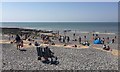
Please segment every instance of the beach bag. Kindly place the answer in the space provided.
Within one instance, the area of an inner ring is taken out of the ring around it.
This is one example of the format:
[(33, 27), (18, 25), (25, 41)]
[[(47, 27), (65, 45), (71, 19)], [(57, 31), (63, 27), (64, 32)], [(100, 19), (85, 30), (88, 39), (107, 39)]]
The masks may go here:
[(77, 39), (74, 40), (77, 41)]
[(77, 47), (77, 45), (74, 46)]
[(52, 41), (52, 45), (55, 45), (54, 41), (53, 43)]
[(29, 43), (29, 45), (32, 45), (32, 43)]
[(66, 44), (63, 45), (66, 46)]
[(13, 42), (10, 42), (10, 44), (13, 44)]

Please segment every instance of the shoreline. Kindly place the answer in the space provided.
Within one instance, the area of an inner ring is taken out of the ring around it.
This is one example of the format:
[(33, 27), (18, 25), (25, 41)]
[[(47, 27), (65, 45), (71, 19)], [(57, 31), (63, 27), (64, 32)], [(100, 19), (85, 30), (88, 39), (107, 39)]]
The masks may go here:
[[(34, 29), (26, 28), (22, 28), (16, 27), (18, 28), (14, 27), (16, 28), (12, 27), (0, 27), (0, 29), (2, 32), (3, 34), (4, 32), (8, 34), (11, 33), (18, 33), (24, 31), (28, 32), (26, 31), (32, 32), (36, 32), (47, 33), (51, 33), (53, 31), (41, 30)], [(8, 32), (7, 33), (7, 31), (8, 31)]]
[(103, 35), (101, 34), (106, 35), (104, 34), (109, 35), (118, 35), (118, 32), (96, 32), (84, 31), (76, 30), (72, 30), (68, 29), (68, 31), (67, 29), (61, 30), (51, 30), (47, 29), (49, 30), (45, 29), (39, 29), (28, 27), (0, 27), (1, 32), (2, 31), (7, 30), (13, 30), (11, 29), (17, 30), (30, 31), (37, 32), (35, 31), (40, 32), (44, 32), (42, 33), (46, 32), (44, 33), (50, 33), (58, 31), (61, 32), (67, 31), (67, 32), (77, 33), (90, 34), (100, 34)]

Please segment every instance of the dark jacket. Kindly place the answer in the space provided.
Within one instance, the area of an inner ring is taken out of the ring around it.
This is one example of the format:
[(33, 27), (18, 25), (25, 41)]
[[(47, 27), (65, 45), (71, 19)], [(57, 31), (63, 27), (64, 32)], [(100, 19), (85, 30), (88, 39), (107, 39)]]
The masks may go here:
[(42, 57), (43, 55), (43, 49), (40, 47), (36, 47), (37, 53), (38, 56)]
[(44, 55), (45, 57), (49, 57), (53, 56), (53, 52), (49, 49), (51, 48), (44, 48)]

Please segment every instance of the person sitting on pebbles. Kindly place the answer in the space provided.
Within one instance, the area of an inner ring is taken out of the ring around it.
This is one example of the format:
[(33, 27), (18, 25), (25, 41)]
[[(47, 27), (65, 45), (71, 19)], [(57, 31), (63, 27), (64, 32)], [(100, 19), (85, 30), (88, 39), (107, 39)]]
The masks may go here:
[(43, 56), (43, 52), (42, 48), (41, 48), (39, 43), (36, 41), (34, 45), (36, 46), (37, 53), (38, 59), (38, 60), (42, 60), (41, 59)]
[(53, 53), (50, 49), (50, 47), (49, 49), (47, 45), (44, 49), (44, 57), (47, 62), (48, 58), (49, 57), (51, 57), (49, 56)]
[(82, 43), (82, 45), (87, 46), (89, 46), (91, 44), (87, 41), (86, 41)]
[(48, 57), (49, 59), (50, 57), (50, 61), (53, 62), (53, 58), (56, 57), (52, 54), (54, 54), (50, 49), (50, 47), (49, 49), (47, 45), (44, 49), (44, 59), (46, 59), (42, 62), (48, 63), (49, 61)]
[(103, 49), (108, 51), (111, 50), (112, 52), (112, 50), (109, 46), (103, 45)]

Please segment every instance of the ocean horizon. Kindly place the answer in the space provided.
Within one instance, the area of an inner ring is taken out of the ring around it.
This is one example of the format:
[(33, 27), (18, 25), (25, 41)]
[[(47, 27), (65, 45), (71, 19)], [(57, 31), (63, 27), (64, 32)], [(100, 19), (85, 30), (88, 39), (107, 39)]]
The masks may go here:
[(107, 32), (114, 33), (118, 33), (118, 22), (0, 22), (2, 28), (3, 27), (7, 27), (22, 28), (36, 29), (41, 30), (74, 30), (84, 32), (94, 32), (92, 31), (99, 32)]

